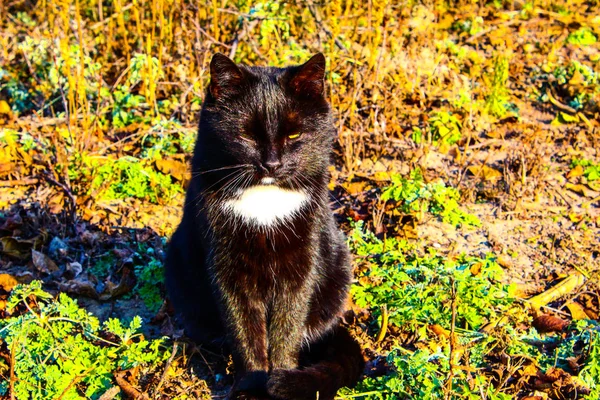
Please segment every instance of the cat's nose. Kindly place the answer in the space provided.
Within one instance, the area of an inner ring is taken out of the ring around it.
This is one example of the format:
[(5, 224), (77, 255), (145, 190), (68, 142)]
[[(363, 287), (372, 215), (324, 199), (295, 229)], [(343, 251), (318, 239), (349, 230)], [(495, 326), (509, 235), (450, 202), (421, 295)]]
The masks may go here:
[(282, 165), (280, 161), (278, 160), (266, 160), (264, 164), (265, 169), (271, 174), (276, 172), (281, 166)]

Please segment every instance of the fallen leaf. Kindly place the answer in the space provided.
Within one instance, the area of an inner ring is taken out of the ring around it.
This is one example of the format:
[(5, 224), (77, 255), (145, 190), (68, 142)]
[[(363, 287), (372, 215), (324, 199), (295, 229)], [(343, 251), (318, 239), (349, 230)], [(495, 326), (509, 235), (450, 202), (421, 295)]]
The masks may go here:
[(133, 273), (130, 268), (123, 268), (120, 280), (118, 284), (115, 283), (109, 280), (105, 281), (105, 288), (100, 295), (99, 298), (102, 301), (106, 301), (111, 299), (116, 298), (128, 293), (132, 290), (135, 285), (135, 278)]
[(584, 168), (580, 165), (578, 165), (572, 169), (567, 175), (567, 178), (572, 178), (576, 177), (581, 176), (584, 174)]
[(490, 167), (485, 165), (481, 166), (472, 166), (468, 167), (468, 171), (472, 174), (477, 177), (481, 177), (487, 181), (495, 181), (502, 178), (502, 172)]
[(504, 268), (509, 269), (513, 267), (513, 263), (512, 259), (508, 256), (504, 255), (499, 255), (496, 261), (500, 266)]
[(568, 189), (574, 192), (582, 195), (589, 198), (595, 198), (599, 196), (600, 196), (600, 192), (589, 189), (587, 186), (579, 184), (576, 185), (567, 183), (565, 186)]
[(574, 320), (579, 320), (588, 319), (588, 315), (587, 315), (583, 306), (578, 303), (574, 301), (570, 301), (566, 305), (569, 310), (571, 314), (571, 318)]
[(584, 276), (578, 273), (575, 273), (563, 280), (555, 286), (529, 300), (531, 305), (534, 309), (538, 309), (543, 306), (571, 292), (585, 283), (586, 279)]
[(18, 283), (18, 282), (12, 275), (8, 274), (0, 274), (0, 288), (6, 292), (10, 292)]
[(14, 214), (7, 218), (5, 222), (0, 226), (0, 230), (12, 231), (13, 230), (19, 227), (23, 224), (23, 220), (19, 214)]
[(170, 175), (174, 178), (179, 181), (183, 181), (187, 171), (187, 165), (183, 162), (177, 160), (169, 159), (158, 159), (155, 163), (158, 170), (166, 175)]
[(98, 400), (111, 400), (115, 398), (120, 392), (121, 390), (119, 386), (113, 386), (102, 394), (99, 398)]
[(470, 271), (473, 276), (477, 276), (480, 272), (482, 267), (482, 263), (480, 262), (474, 264), (470, 267)]
[(0, 244), (2, 244), (2, 248), (1, 252), (11, 257), (23, 260), (28, 258), (31, 254), (30, 252), (32, 248), (38, 248), (41, 243), (38, 243), (38, 238), (28, 240), (24, 240), (18, 239), (11, 237), (2, 237), (0, 240)]
[(435, 334), (439, 337), (443, 337), (448, 338), (450, 337), (450, 331), (437, 324), (432, 324), (434, 325), (429, 325), (429, 329)]
[(391, 173), (387, 171), (377, 171), (371, 175), (371, 179), (377, 181), (390, 181), (391, 179)]
[(562, 332), (569, 324), (569, 322), (562, 319), (561, 318), (546, 314), (544, 314), (534, 318), (533, 325), (540, 333), (558, 332)]
[(58, 283), (59, 290), (71, 294), (88, 297), (94, 299), (98, 299), (99, 297), (94, 284), (84, 278), (79, 278), (63, 283)]
[(82, 271), (82, 265), (78, 262), (71, 262), (66, 264), (66, 271), (70, 274), (71, 278), (77, 277)]
[(349, 182), (342, 184), (342, 186), (347, 192), (347, 193), (351, 195), (355, 195), (364, 191), (366, 186), (367, 186), (367, 182), (365, 181), (358, 181), (356, 182)]
[(135, 399), (141, 399), (145, 400), (150, 398), (147, 395), (141, 392), (137, 389), (130, 383), (127, 381), (126, 376), (131, 374), (133, 376), (133, 369), (129, 369), (131, 370), (120, 371), (113, 374), (118, 385), (128, 397)]
[(600, 180), (595, 180), (593, 181), (589, 181), (587, 182), (587, 186), (594, 191), (600, 192)]
[(4, 100), (0, 100), (0, 115), (10, 115), (12, 114), (12, 110), (9, 104)]
[(58, 266), (54, 262), (54, 261), (44, 254), (33, 249), (31, 250), (32, 256), (32, 260), (35, 267), (39, 272), (46, 274), (51, 274), (51, 273), (59, 270)]

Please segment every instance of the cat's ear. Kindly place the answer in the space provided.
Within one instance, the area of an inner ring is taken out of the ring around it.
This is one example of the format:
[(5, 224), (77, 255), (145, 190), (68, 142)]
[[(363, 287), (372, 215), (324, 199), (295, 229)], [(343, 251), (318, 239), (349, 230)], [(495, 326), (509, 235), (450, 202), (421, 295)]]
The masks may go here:
[(211, 79), (209, 87), (210, 93), (216, 99), (224, 95), (234, 93), (238, 88), (244, 77), (243, 73), (237, 65), (228, 57), (220, 53), (216, 53), (212, 58), (210, 65), (210, 69)]
[(324, 91), (324, 84), (326, 61), (324, 55), (321, 53), (317, 53), (308, 61), (298, 67), (290, 81), (290, 87), (296, 94), (305, 97), (314, 98), (322, 96)]

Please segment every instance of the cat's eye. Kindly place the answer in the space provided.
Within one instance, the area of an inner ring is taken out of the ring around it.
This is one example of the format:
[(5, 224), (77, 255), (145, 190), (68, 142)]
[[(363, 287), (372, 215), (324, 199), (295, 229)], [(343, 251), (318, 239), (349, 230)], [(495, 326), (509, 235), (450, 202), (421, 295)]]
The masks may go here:
[(296, 132), (292, 134), (287, 136), (288, 139), (290, 140), (294, 140), (300, 138), (302, 134), (300, 132)]

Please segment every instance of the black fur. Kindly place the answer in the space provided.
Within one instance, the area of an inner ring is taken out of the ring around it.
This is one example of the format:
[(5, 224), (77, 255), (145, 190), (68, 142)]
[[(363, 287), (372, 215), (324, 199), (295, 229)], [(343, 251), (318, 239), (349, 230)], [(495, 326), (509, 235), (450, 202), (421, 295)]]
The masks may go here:
[[(236, 370), (236, 383), (229, 398), (250, 399), (316, 399), (332, 399), (339, 387), (353, 384), (361, 374), (363, 362), (359, 346), (339, 324), (339, 317), (344, 308), (351, 279), (349, 253), (343, 237), (337, 228), (328, 205), (327, 173), (333, 141), (336, 135), (329, 106), (324, 97), (325, 58), (319, 53), (303, 65), (284, 68), (248, 67), (235, 64), (225, 56), (216, 53), (211, 63), (211, 82), (201, 113), (199, 131), (192, 164), (192, 178), (187, 194), (183, 218), (170, 243), (166, 265), (166, 279), (169, 296), (184, 325), (186, 334), (198, 342), (209, 343), (226, 336), (231, 349)], [(263, 177), (272, 177), (280, 188), (305, 190), (310, 198), (295, 216), (272, 226), (253, 225), (223, 210), (224, 202), (237, 196), (240, 189), (260, 184)]]

